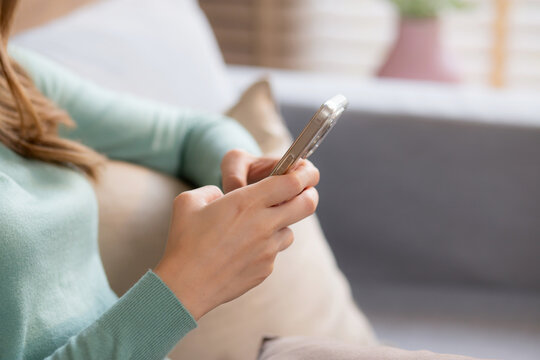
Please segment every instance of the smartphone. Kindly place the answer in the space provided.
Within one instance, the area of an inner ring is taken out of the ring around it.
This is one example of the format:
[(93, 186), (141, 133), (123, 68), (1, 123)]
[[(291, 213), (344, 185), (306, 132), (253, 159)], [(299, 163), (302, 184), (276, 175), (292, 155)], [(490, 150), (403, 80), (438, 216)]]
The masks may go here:
[(319, 146), (324, 139), (335, 125), (348, 106), (348, 101), (343, 95), (339, 94), (326, 101), (315, 114), (271, 172), (270, 176), (286, 174), (289, 169), (293, 168), (299, 159), (307, 159)]

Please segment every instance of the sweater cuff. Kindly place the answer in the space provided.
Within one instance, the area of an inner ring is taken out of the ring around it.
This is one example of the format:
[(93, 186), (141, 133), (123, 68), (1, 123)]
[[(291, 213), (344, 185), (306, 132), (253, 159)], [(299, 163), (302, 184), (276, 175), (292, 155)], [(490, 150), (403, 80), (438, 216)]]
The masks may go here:
[(102, 318), (103, 324), (114, 336), (129, 343), (125, 344), (132, 350), (132, 359), (151, 359), (164, 358), (172, 349), (188, 332), (197, 327), (197, 323), (189, 312), (181, 303), (175, 295), (155, 273), (148, 271), (125, 295), (120, 298), (110, 310), (106, 317)]

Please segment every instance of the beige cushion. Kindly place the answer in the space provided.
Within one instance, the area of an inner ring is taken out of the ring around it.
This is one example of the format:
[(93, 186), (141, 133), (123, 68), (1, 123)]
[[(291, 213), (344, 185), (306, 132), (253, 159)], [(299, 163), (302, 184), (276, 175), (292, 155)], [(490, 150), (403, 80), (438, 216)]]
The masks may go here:
[(150, 268), (154, 267), (161, 257), (165, 247), (173, 199), (180, 193), (190, 189), (190, 187), (173, 178), (140, 166), (119, 162), (109, 162), (96, 188), (99, 205), (99, 243), (102, 260), (111, 287), (119, 296), (125, 292)]
[(289, 337), (266, 341), (262, 347), (259, 360), (362, 360), (469, 360), (473, 360), (473, 358), (463, 356), (438, 354), (427, 351), (408, 351), (390, 347), (382, 346), (357, 346), (322, 338)]
[(264, 154), (278, 157), (282, 155), (286, 149), (292, 142), (292, 138), (283, 121), (272, 94), (270, 84), (265, 77), (251, 85), (241, 96), (237, 103), (225, 114), (235, 119), (252, 134), (259, 145)]
[[(170, 355), (171, 359), (219, 359), (252, 360), (256, 358), (262, 337), (266, 335), (298, 335), (325, 336), (356, 344), (373, 344), (375, 340), (371, 328), (352, 300), (348, 283), (337, 267), (332, 253), (323, 235), (316, 217), (313, 216), (293, 226), (296, 242), (277, 258), (274, 273), (262, 284), (241, 297), (214, 310), (201, 319), (198, 328), (187, 335)], [(187, 187), (174, 179), (131, 165), (111, 163), (97, 190), (100, 207), (100, 244), (104, 265), (113, 289), (120, 294), (132, 285), (148, 267), (154, 266), (162, 253), (166, 237), (172, 199)], [(239, 103), (229, 113), (234, 116), (251, 131), (267, 152), (283, 153), (291, 140), (278, 114), (267, 81), (255, 83), (243, 96)]]

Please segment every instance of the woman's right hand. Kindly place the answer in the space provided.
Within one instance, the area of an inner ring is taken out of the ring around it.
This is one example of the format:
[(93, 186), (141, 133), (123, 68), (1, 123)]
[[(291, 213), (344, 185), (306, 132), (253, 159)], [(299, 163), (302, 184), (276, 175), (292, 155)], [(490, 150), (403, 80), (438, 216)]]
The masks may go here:
[(269, 177), (254, 184), (237, 189), (225, 195), (216, 186), (208, 186), (182, 193), (175, 199), (171, 224), (167, 243), (164, 255), (154, 271), (176, 295), (196, 320), (214, 308), (238, 297), (259, 284), (271, 274), (277, 253), (289, 247), (293, 241), (293, 232), (287, 227), (312, 214), (316, 209), (318, 202), (318, 194), (314, 187), (319, 182), (319, 171), (308, 161), (303, 161), (295, 170), (285, 175)]

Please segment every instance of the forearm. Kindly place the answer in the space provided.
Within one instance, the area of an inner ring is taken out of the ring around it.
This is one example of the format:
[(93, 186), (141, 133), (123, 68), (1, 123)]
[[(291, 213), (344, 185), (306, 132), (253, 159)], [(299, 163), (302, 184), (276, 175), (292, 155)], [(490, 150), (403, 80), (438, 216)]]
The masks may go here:
[(45, 360), (93, 360), (110, 359), (121, 360), (125, 359), (162, 360), (180, 339), (191, 330), (196, 327), (196, 322), (172, 292), (155, 274), (148, 272), (143, 278), (94, 323), (80, 333), (70, 338), (66, 344), (55, 351)]
[(140, 164), (171, 175), (182, 177), (198, 185), (212, 184), (221, 186), (219, 170), (221, 159), (228, 150), (240, 148), (256, 155), (260, 154), (257, 144), (243, 128), (233, 120), (221, 115), (180, 108), (104, 89), (37, 54), (20, 48), (11, 48), (11, 53), (29, 73), (39, 90), (59, 107), (67, 111), (77, 124), (75, 129), (60, 128), (60, 135), (79, 141), (111, 158)]
[(261, 152), (256, 142), (246, 130), (235, 121), (220, 115), (207, 116), (205, 121), (199, 121), (197, 125), (192, 130), (187, 138), (182, 152), (184, 157), (181, 161), (181, 166), (179, 170), (179, 175), (200, 186), (205, 185), (215, 185), (221, 187), (221, 176), (220, 165), (225, 154), (232, 149), (242, 149), (253, 155), (260, 156)]

